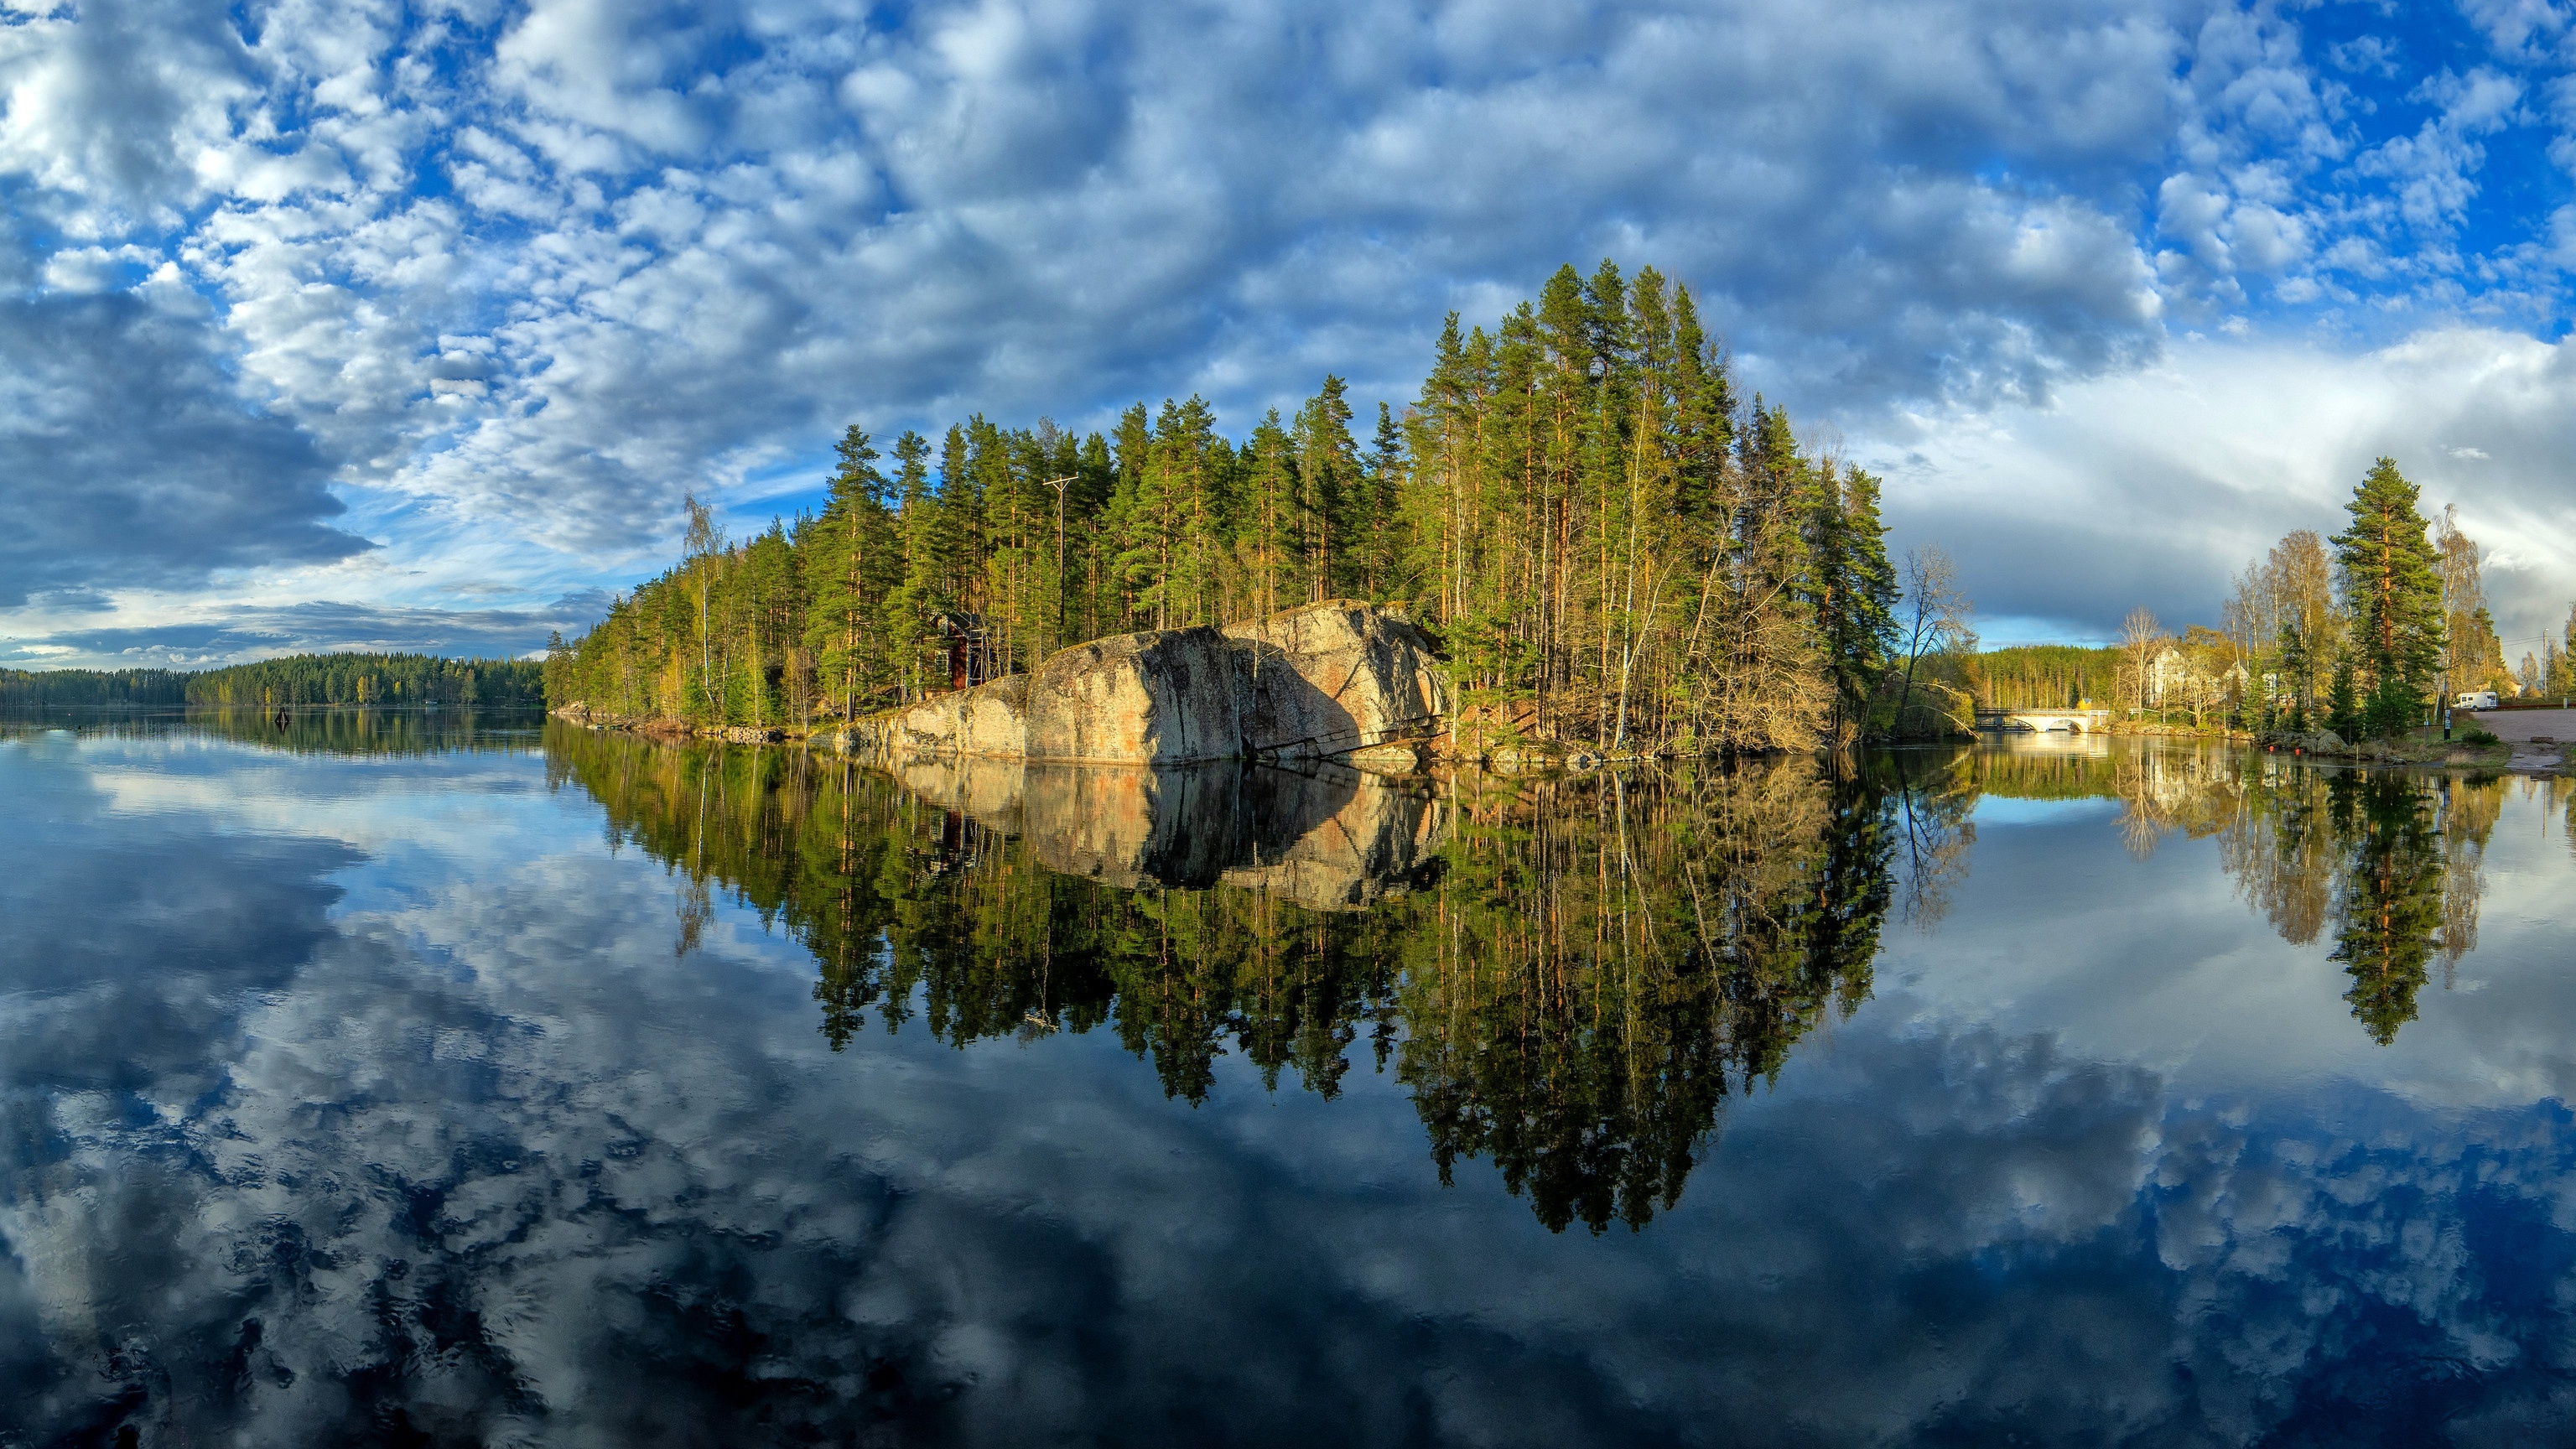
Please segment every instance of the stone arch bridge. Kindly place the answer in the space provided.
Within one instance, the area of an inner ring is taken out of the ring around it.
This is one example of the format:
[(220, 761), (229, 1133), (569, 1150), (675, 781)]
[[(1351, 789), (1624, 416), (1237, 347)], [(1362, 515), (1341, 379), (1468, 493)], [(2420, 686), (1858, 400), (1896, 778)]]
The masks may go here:
[(1976, 711), (1975, 724), (1979, 730), (2090, 733), (2106, 730), (2110, 725), (2112, 711), (2100, 708), (2063, 708), (2059, 709), (1980, 709)]

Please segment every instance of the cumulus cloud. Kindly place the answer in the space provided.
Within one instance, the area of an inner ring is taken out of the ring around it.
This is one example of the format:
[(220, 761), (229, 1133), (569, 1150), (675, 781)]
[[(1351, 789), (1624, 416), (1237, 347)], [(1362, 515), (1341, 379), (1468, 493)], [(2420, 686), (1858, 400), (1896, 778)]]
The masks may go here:
[(2576, 447), (2576, 345), (2478, 329), (2440, 329), (2362, 354), (2224, 341), (2184, 341), (2157, 366), (2068, 386), (2046, 407), (1927, 419), (1910, 448), (1892, 443), (1882, 466), (1897, 480), (1889, 510), (1901, 535), (1951, 551), (1982, 610), (2034, 635), (2112, 638), (2126, 609), (2144, 603), (2170, 624), (2216, 622), (2233, 574), (2294, 528), (2333, 534), (2347, 522), (2342, 505), (2375, 458), (2390, 455), (2420, 487), (2427, 515), (2455, 502), (2464, 528), (2485, 550), (2484, 583), (2504, 634), (2528, 638), (2561, 624), (2576, 593), (2576, 504), (2566, 489), (2564, 461)]
[[(1757, 388), (1859, 436), (1907, 410), (2017, 408), (2166, 357), (2169, 320), (2279, 337), (2314, 327), (2373, 346), (2438, 312), (2537, 326), (2564, 297), (2568, 247), (2487, 175), (2525, 132), (2576, 145), (2538, 56), (2564, 29), (2530, 6), (2398, 21), (2192, 0), (1871, 0), (1871, 4), (1458, 2), (1429, 8), (1155, 7), (947, 0), (891, 12), (820, 0), (677, 6), (558, 0), (417, 7), (276, 0), (254, 7), (97, 5), (44, 12), (0, 31), (0, 175), (15, 197), (0, 271), (32, 299), (114, 295), (148, 277), (203, 299), (223, 376), (177, 384), (303, 440), (308, 478), (329, 481), (408, 558), (496, 529), (556, 551), (544, 577), (607, 585), (666, 545), (677, 493), (808, 468), (841, 424), (938, 427), (967, 412), (1096, 422), (1130, 399), (1202, 392), (1239, 421), (1340, 371), (1364, 398), (1409, 396), (1445, 309), (1489, 319), (1564, 260), (1652, 263), (1696, 286)], [(75, 539), (41, 587), (105, 586), (119, 554)], [(250, 533), (241, 554), (310, 561), (314, 539)], [(138, 445), (171, 474), (186, 456)]]
[(572, 637), (605, 615), (610, 597), (605, 590), (587, 589), (565, 595), (540, 609), (410, 608), (324, 601), (269, 607), (220, 607), (204, 611), (202, 622), (73, 629), (15, 639), (0, 638), (0, 664), (19, 667), (200, 668), (247, 659), (299, 653), (374, 652), (424, 652), (453, 656), (518, 657), (544, 647), (550, 630)]
[(203, 318), (138, 297), (111, 293), (0, 301), (0, 480), (0, 609), (26, 603), (32, 594), (116, 587), (168, 587), (201, 581), (213, 570), (344, 558), (373, 546), (329, 524), (346, 508), (329, 490), (330, 462), (293, 423), (244, 405), (233, 392)]

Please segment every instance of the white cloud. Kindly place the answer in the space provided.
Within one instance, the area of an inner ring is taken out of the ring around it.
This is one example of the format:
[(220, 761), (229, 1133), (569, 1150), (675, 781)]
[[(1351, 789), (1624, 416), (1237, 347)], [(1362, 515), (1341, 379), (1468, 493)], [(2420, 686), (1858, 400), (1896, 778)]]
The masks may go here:
[[(629, 577), (663, 548), (677, 493), (790, 469), (844, 424), (937, 426), (966, 411), (1094, 424), (1129, 399), (1206, 391), (1235, 424), (1339, 371), (1363, 399), (1409, 395), (1444, 309), (1487, 320), (1561, 261), (1652, 263), (1690, 283), (1765, 395), (1862, 431), (1905, 409), (1973, 418), (2155, 362), (2172, 326), (2295, 338), (2312, 322), (2349, 351), (2448, 316), (2539, 319), (2563, 292), (2576, 223), (2484, 258), (2460, 251), (2494, 138), (2545, 105), (2566, 142), (2567, 84), (2512, 69), (2561, 30), (2548, 5), (2487, 3), (2474, 16), (2507, 55), (2425, 78), (2392, 43), (2311, 44), (2296, 13), (2191, 0), (1876, 0), (1857, 6), (1500, 0), (1318, 12), (1267, 1), (1206, 11), (1065, 0), (937, 0), (896, 15), (847, 0), (403, 5), (285, 0), (248, 9), (101, 3), (0, 29), (0, 171), (25, 203), (0, 247), (0, 279), (95, 293), (146, 275), (211, 303), (234, 406), (257, 407), (309, 441), (347, 503), (409, 561), (474, 530), (509, 532), (546, 583)], [(2369, 122), (2361, 84), (2436, 113), (2420, 125)]]
[(2532, 634), (2564, 616), (2576, 593), (2576, 500), (2566, 490), (2565, 459), (2576, 454), (2576, 341), (2549, 344), (2512, 333), (2450, 327), (2358, 356), (2255, 340), (2181, 342), (2157, 366), (2067, 385), (2049, 406), (1927, 418), (1911, 442), (1895, 437), (1856, 449), (1894, 479), (1890, 510), (1902, 535), (1940, 544), (1962, 560), (1967, 590), (1993, 615), (2053, 620), (2077, 635), (2108, 639), (2129, 606), (2144, 602), (2167, 620), (2215, 623), (2231, 574), (2293, 528), (2333, 533), (2345, 522), (2341, 506), (2375, 457), (2390, 455), (2421, 488), (2427, 515), (2456, 502), (2464, 528), (2490, 551), (2486, 585), (2506, 634)]

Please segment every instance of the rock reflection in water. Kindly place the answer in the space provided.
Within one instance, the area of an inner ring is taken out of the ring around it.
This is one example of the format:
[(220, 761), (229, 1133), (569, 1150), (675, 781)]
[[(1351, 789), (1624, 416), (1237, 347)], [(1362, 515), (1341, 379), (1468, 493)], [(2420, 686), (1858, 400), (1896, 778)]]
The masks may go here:
[(1167, 1093), (1196, 1102), (1212, 1089), (1218, 1057), (1237, 1052), (1274, 1088), (1284, 1067), (1309, 1089), (1333, 1096), (1366, 1037), (1366, 1059), (1407, 1086), (1444, 1172), (1461, 1157), (1490, 1159), (1548, 1226), (1642, 1224), (1677, 1201), (1731, 1094), (1775, 1075), (1808, 1030), (1867, 999), (1907, 792), (1891, 777), (1825, 774), (1807, 760), (1639, 781), (1601, 778), (1440, 797), (1339, 770), (1225, 766), (1156, 771), (960, 762), (910, 764), (894, 779), (798, 752), (686, 749), (567, 730), (549, 736), (555, 770), (601, 798), (617, 837), (733, 890), (803, 940), (817, 958), (824, 1032), (838, 1046), (875, 1016), (895, 1030), (914, 1017), (949, 1042), (1107, 1028), (1154, 1067)]
[(1025, 838), (1036, 861), (1054, 871), (1124, 889), (1202, 888), (1219, 883), (1264, 891), (1312, 910), (1353, 909), (1410, 888), (1436, 859), (1447, 813), (1431, 796), (1327, 763), (1294, 768), (1223, 763), (1175, 767), (1029, 765), (1014, 761), (916, 759), (895, 766), (892, 777), (916, 798), (993, 833)]

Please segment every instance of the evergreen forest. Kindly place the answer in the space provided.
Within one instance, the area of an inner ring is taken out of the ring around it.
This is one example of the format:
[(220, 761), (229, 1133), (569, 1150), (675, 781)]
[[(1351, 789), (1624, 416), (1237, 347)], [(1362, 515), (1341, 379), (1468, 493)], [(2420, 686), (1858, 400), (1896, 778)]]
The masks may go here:
[(0, 708), (65, 707), (122, 708), (196, 706), (242, 709), (315, 706), (358, 706), (370, 708), (533, 708), (544, 704), (544, 667), (534, 660), (457, 659), (431, 655), (336, 653), (289, 656), (199, 672), (148, 669), (115, 671), (63, 670), (31, 672), (0, 669)]
[(1909, 709), (1954, 713), (1945, 685), (1909, 657), (1958, 646), (1962, 630), (1899, 630), (1900, 583), (1879, 518), (1880, 480), (1797, 438), (1784, 410), (1744, 395), (1689, 292), (1649, 267), (1630, 278), (1607, 261), (1588, 278), (1568, 266), (1490, 327), (1446, 319), (1430, 373), (1411, 402), (1362, 418), (1334, 375), (1288, 417), (1273, 410), (1233, 439), (1201, 398), (1129, 407), (1106, 436), (968, 417), (936, 440), (908, 431), (886, 446), (854, 426), (842, 438), (825, 505), (745, 539), (729, 539), (709, 508), (691, 499), (684, 556), (576, 641), (553, 641), (547, 698), (627, 720), (795, 727), (895, 705), (950, 685), (940, 629), (973, 629), (997, 673), (1025, 670), (1058, 646), (1104, 635), (1235, 621), (1334, 597), (1399, 606), (1438, 641), (1467, 703), (1513, 702), (1548, 736), (1630, 746), (1764, 751), (1896, 733)]
[(1980, 708), (2011, 709), (2040, 708), (2071, 708), (2086, 703), (2108, 708), (2119, 695), (2119, 653), (2116, 648), (2045, 644), (2009, 646), (1985, 650), (1957, 661), (1961, 680)]
[(103, 671), (69, 669), (40, 671), (0, 669), (0, 708), (72, 707), (99, 708), (175, 707), (185, 703), (188, 673), (151, 668)]

